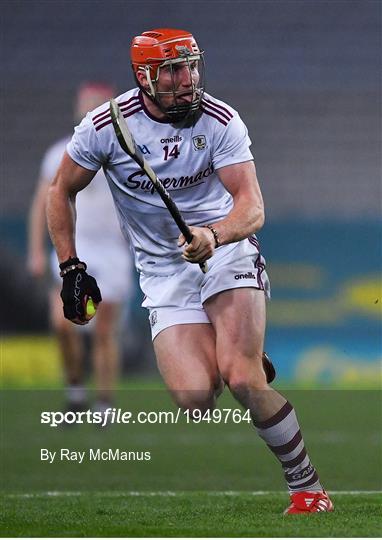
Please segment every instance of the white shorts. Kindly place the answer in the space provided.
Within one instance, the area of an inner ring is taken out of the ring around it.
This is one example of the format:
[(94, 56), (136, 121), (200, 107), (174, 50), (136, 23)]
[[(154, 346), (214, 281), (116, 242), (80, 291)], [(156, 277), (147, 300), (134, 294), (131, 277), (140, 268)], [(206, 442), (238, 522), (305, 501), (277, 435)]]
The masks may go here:
[[(133, 292), (134, 284), (132, 270), (132, 258), (128, 246), (122, 248), (113, 246), (97, 246), (89, 244), (79, 246), (77, 242), (77, 248), (80, 260), (83, 260), (87, 265), (87, 272), (95, 278), (100, 289), (103, 301), (120, 304), (128, 301), (130, 296)], [(59, 275), (59, 270), (57, 257), (54, 251), (51, 257), (51, 267), (54, 278), (57, 283), (61, 284), (62, 280)]]
[(141, 274), (140, 285), (145, 297), (142, 306), (149, 310), (149, 318), (153, 340), (162, 330), (178, 324), (201, 323), (211, 323), (202, 305), (207, 299), (222, 291), (236, 288), (251, 287), (265, 291), (266, 296), (270, 297), (270, 284), (265, 269), (265, 259), (260, 255), (258, 240), (254, 236), (236, 243), (219, 247), (212, 258), (208, 260), (208, 272), (204, 275), (197, 264), (185, 263), (183, 268), (180, 272), (167, 276), (147, 276)]

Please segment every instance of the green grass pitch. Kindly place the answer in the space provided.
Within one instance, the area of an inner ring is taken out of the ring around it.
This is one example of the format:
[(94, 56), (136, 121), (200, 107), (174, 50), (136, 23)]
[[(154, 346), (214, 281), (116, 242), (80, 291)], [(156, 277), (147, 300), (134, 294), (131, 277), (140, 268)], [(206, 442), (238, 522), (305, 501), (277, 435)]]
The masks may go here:
[(4, 536), (29, 536), (80, 537), (84, 536), (117, 537), (245, 537), (360, 537), (381, 536), (380, 508), (382, 500), (381, 495), (334, 495), (336, 510), (333, 514), (319, 514), (307, 516), (280, 516), (285, 503), (285, 494), (251, 495), (247, 493), (221, 494), (194, 492), (190, 493), (182, 492), (171, 494), (133, 495), (126, 493), (105, 492), (101, 493), (75, 495), (40, 495), (28, 498), (2, 497), (1, 503), (7, 516), (7, 523), (1, 528)]
[[(40, 424), (41, 410), (60, 410), (63, 391), (4, 390), (1, 395), (0, 535), (22, 537), (101, 537), (255, 537), (353, 537), (357, 536), (378, 537), (382, 535), (381, 508), (381, 397), (379, 391), (331, 390), (287, 390), (283, 392), (296, 407), (309, 453), (328, 491), (333, 493), (335, 513), (284, 517), (282, 513), (288, 502), (280, 467), (249, 424), (186, 424), (183, 420), (176, 425), (115, 425), (103, 430), (90, 425), (54, 429)], [(62, 462), (46, 463), (40, 461), (40, 448), (58, 451), (62, 447), (78, 450), (118, 448), (137, 452), (150, 451), (151, 461)], [(128, 386), (117, 393), (116, 406), (126, 410), (176, 410), (167, 393), (144, 383)], [(226, 392), (219, 401), (219, 407), (237, 407)]]

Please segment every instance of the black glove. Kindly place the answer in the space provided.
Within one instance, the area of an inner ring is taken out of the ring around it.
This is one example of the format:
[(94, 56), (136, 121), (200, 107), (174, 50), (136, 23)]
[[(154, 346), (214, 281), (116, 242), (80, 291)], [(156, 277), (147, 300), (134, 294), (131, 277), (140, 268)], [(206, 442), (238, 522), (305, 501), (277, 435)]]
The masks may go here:
[(95, 278), (86, 273), (86, 264), (77, 258), (71, 258), (59, 265), (61, 270), (60, 274), (63, 279), (63, 286), (60, 294), (63, 302), (64, 317), (78, 324), (85, 323), (91, 319), (86, 317), (86, 302), (90, 296), (96, 305), (103, 300)]

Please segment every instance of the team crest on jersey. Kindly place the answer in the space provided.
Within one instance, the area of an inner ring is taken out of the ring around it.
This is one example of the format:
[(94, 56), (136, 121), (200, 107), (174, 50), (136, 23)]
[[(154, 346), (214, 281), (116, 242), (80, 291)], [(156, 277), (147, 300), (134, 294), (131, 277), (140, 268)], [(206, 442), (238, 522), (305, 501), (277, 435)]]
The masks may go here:
[(194, 148), (197, 150), (202, 150), (206, 148), (207, 146), (206, 137), (203, 135), (198, 135), (192, 138), (194, 146)]

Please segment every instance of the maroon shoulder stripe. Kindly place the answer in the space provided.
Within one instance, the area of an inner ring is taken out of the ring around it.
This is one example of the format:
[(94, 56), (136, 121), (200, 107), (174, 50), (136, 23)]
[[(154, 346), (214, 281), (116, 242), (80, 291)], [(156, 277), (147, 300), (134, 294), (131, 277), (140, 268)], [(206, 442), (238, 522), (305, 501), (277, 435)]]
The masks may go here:
[(228, 109), (221, 105), (208, 99), (204, 96), (203, 99), (205, 102), (212, 106), (212, 105), (217, 108), (223, 111), (227, 114), (229, 118), (233, 118), (233, 115)]
[[(123, 113), (129, 111), (138, 106), (140, 106), (140, 102), (134, 102), (129, 105), (121, 107), (120, 108), (121, 112)], [(102, 123), (106, 120), (111, 118), (110, 111), (107, 111), (102, 118), (97, 119), (95, 122), (93, 120), (93, 124), (96, 126)]]
[(109, 113), (109, 108), (108, 108), (103, 111), (104, 112), (99, 113), (92, 118), (93, 123), (99, 118), (104, 116), (105, 114)]
[[(109, 114), (110, 111), (108, 107), (106, 110), (100, 113), (99, 113), (92, 118), (93, 123), (98, 119), (104, 116), (105, 115)], [(137, 96), (133, 96), (128, 100), (124, 102), (120, 102), (119, 105), (121, 107), (125, 105), (126, 105), (134, 100), (137, 100), (138, 102), (139, 98)]]
[[(95, 129), (100, 128), (107, 124), (105, 124), (105, 122), (111, 120), (111, 117), (110, 110), (106, 110), (102, 117), (99, 117), (95, 122), (93, 118), (93, 125), (97, 128)], [(120, 107), (123, 114), (131, 110), (141, 106), (139, 102), (140, 101), (135, 101), (126, 106)]]
[(95, 125), (95, 130), (98, 131), (104, 127), (112, 123), (112, 121), (110, 117), (109, 119), (104, 122), (103, 123), (96, 126)]
[(138, 108), (133, 109), (135, 110), (129, 109), (128, 111), (124, 112), (123, 113), (124, 118), (134, 115), (135, 113), (140, 111), (143, 110), (140, 104), (139, 104)]
[(134, 96), (130, 98), (127, 101), (121, 102), (118, 103), (120, 107), (122, 107), (132, 102), (133, 101), (140, 101), (138, 96)]
[(226, 127), (228, 124), (228, 122), (223, 119), (219, 116), (208, 110), (202, 105), (201, 108), (202, 111), (206, 114), (212, 117), (213, 117)]
[[(93, 124), (95, 125), (98, 123), (103, 122), (109, 115), (110, 117), (110, 110), (109, 108), (103, 112), (96, 115), (92, 120), (93, 120)], [(125, 102), (119, 103), (119, 107), (123, 110), (124, 110), (129, 107), (133, 106), (138, 104), (138, 98), (131, 98), (131, 99)], [(131, 104), (127, 107), (127, 106), (129, 103)]]
[(229, 122), (232, 117), (232, 116), (233, 115), (229, 116), (224, 112), (209, 102), (202, 100), (203, 105), (206, 107), (207, 107), (224, 118)]
[[(104, 127), (112, 123), (112, 120), (110, 116), (107, 118), (106, 118), (104, 122), (95, 126), (95, 130), (98, 131)], [(127, 112), (123, 113), (124, 118), (126, 118), (142, 110), (142, 108), (139, 103), (138, 106), (139, 107), (132, 110), (130, 108)]]

